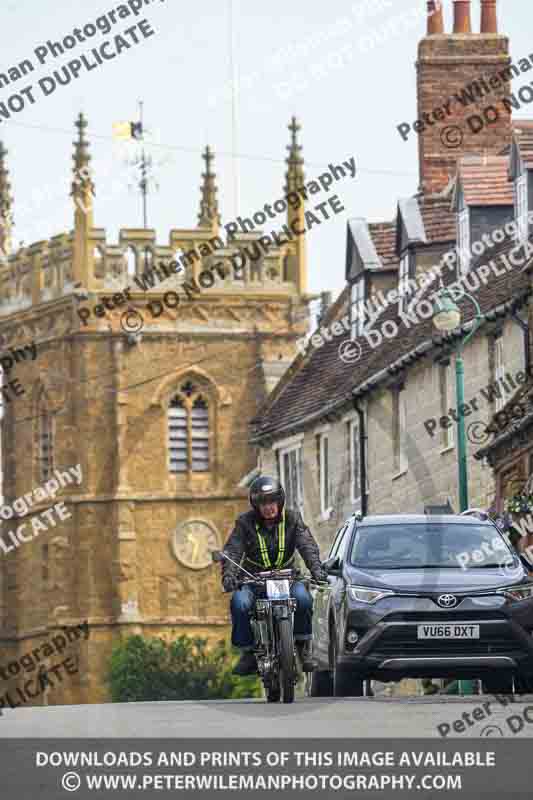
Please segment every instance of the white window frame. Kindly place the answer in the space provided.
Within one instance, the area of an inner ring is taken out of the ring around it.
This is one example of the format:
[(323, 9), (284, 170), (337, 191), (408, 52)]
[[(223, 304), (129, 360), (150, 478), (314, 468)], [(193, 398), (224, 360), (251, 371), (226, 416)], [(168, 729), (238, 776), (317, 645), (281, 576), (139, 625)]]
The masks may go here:
[(328, 520), (333, 509), (331, 503), (332, 496), (331, 485), (331, 463), (328, 433), (318, 433), (319, 449), (319, 482), (320, 504), (320, 511), (323, 518)]
[(399, 313), (402, 313), (404, 310), (405, 296), (409, 294), (409, 252), (407, 249), (400, 259), (398, 288), (399, 304)]
[(350, 322), (351, 324), (351, 337), (353, 341), (363, 334), (364, 319), (363, 321), (366, 288), (364, 275), (352, 283), (351, 288)]
[[(361, 489), (360, 458), (360, 440), (359, 419), (353, 418), (348, 421), (349, 451), (349, 465), (350, 487), (350, 499), (352, 504), (360, 506), (362, 493)], [(356, 491), (356, 483), (355, 478), (357, 474), (357, 487), (358, 491)]]
[[(280, 477), (280, 481), (284, 487), (287, 497), (287, 505), (301, 511), (303, 510), (303, 483), (302, 460), (302, 448), (300, 443), (292, 446), (284, 448), (278, 448)], [(292, 486), (287, 487), (285, 483), (285, 458), (289, 458), (289, 475), (290, 473), (290, 455), (295, 452), (296, 466), (296, 486), (295, 497), (292, 497)]]
[(406, 448), (407, 418), (406, 409), (406, 390), (404, 388), (393, 390), (393, 455), (395, 475), (392, 477), (397, 477), (408, 471), (408, 462)]
[[(499, 336), (494, 343), (494, 380), (497, 381), (505, 377), (505, 356), (503, 344), (503, 336)], [(495, 411), (496, 413), (502, 409), (506, 402), (505, 391), (501, 383), (499, 383), (499, 387), (501, 395), (500, 397), (495, 396)]]
[(468, 206), (458, 213), (458, 250), (460, 270), (462, 274), (466, 273), (469, 269), (471, 257), (470, 246), (470, 220)]
[[(448, 416), (448, 412), (453, 405), (450, 391), (452, 382), (451, 369), (451, 363), (445, 364), (439, 362), (438, 367), (440, 412), (442, 417)], [(441, 433), (441, 440), (442, 448), (441, 452), (444, 452), (454, 447), (455, 442), (454, 431), (454, 423), (447, 428), (442, 428)]]
[(520, 243), (527, 241), (529, 232), (528, 215), (528, 197), (527, 172), (517, 177), (515, 184), (515, 197), (516, 219), (518, 230), (518, 234), (517, 238)]

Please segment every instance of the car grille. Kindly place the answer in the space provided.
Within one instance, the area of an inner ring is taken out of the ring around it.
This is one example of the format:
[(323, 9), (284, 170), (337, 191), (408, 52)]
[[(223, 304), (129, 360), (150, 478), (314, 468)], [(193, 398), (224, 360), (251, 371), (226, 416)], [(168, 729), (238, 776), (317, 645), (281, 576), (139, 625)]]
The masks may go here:
[[(477, 640), (473, 639), (466, 640), (460, 639), (429, 639), (417, 640), (417, 625), (393, 627), (385, 631), (369, 654), (375, 657), (434, 657), (504, 655), (510, 656), (522, 654), (525, 650), (513, 635), (511, 630), (500, 629), (497, 633), (492, 634), (484, 632), (481, 628), (481, 639)], [(416, 620), (421, 620), (419, 615)], [(454, 623), (456, 618), (454, 614)]]
[(450, 611), (443, 610), (432, 612), (424, 612), (420, 611), (410, 612), (394, 612), (387, 614), (386, 621), (391, 622), (425, 623), (430, 622), (438, 624), (452, 624), (460, 622), (472, 622), (475, 617), (475, 622), (481, 622), (491, 620), (503, 620), (508, 618), (499, 611), (490, 609), (479, 609), (467, 611), (456, 611), (453, 609), (451, 618), (445, 618), (445, 615), (450, 615)]

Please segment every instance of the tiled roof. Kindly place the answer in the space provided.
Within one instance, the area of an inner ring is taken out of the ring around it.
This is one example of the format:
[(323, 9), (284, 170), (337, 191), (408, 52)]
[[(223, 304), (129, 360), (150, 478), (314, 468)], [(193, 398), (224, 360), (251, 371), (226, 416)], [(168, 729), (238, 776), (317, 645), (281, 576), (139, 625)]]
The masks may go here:
[(451, 201), (450, 197), (421, 198), (419, 200), (420, 209), (428, 242), (440, 242), (455, 241), (456, 237), (456, 218), (454, 213), (451, 208)]
[[(533, 165), (533, 120), (523, 120), (519, 119), (512, 122), (513, 133), (519, 144), (521, 154), (524, 161), (529, 165)], [(501, 150), (501, 155), (508, 155), (511, 150), (511, 143)]]
[(368, 226), (373, 243), (379, 256), (383, 263), (383, 266), (387, 267), (398, 264), (398, 257), (395, 251), (396, 223), (394, 220), (393, 222), (369, 223)]
[[(456, 222), (455, 213), (451, 210), (451, 197), (433, 197), (415, 196), (407, 200), (417, 202), (424, 228), (425, 244), (456, 241)], [(399, 258), (396, 252), (396, 220), (391, 222), (369, 223), (368, 227), (372, 241), (385, 269), (399, 268)]]
[(463, 191), (466, 204), (470, 206), (513, 205), (514, 201), (512, 182), (509, 177), (509, 160), (507, 156), (484, 155), (468, 155), (461, 158), (458, 165), (458, 173)]
[[(438, 334), (430, 319), (404, 324), (399, 321), (397, 304), (390, 304), (373, 326), (379, 330), (385, 320), (392, 320), (399, 324), (399, 335), (392, 339), (386, 339), (374, 350), (362, 336), (353, 347), (360, 347), (360, 356), (355, 363), (345, 363), (340, 356), (340, 351), (346, 355), (350, 335), (335, 336), (320, 348), (311, 348), (301, 360), (299, 369), (283, 386), (274, 401), (253, 420), (254, 440), (264, 437), (285, 435), (303, 428), (313, 420), (318, 420), (329, 411), (338, 410), (350, 402), (354, 392), (363, 394), (370, 389), (378, 373), (400, 371), (389, 367), (406, 355), (412, 360), (415, 348), (429, 348), (453, 342), (458, 335)], [(483, 313), (504, 314), (499, 307), (512, 301), (519, 307), (524, 302), (530, 290), (530, 279), (520, 266), (506, 273), (498, 256), (516, 247), (514, 242), (505, 241), (490, 250), (490, 259), (499, 266), (503, 274), (496, 276), (491, 272), (486, 286), (482, 283), (478, 290), (467, 286), (467, 291), (474, 291)], [(459, 303), (465, 324), (474, 318), (474, 304), (463, 300)], [(442, 274), (444, 286), (454, 282), (456, 275), (445, 267)], [(430, 296), (437, 288), (435, 282), (425, 288), (420, 299)], [(473, 270), (489, 259), (481, 257), (472, 263)]]
[[(262, 410), (262, 413), (270, 408), (276, 403), (279, 396), (284, 390), (286, 386), (303, 367), (308, 356), (309, 350), (306, 355), (300, 354), (296, 357), (268, 396)], [(318, 332), (321, 327), (329, 327), (334, 320), (339, 320), (349, 310), (350, 286), (346, 285), (336, 300), (329, 307), (324, 318), (321, 322), (318, 328), (314, 330), (311, 336)]]

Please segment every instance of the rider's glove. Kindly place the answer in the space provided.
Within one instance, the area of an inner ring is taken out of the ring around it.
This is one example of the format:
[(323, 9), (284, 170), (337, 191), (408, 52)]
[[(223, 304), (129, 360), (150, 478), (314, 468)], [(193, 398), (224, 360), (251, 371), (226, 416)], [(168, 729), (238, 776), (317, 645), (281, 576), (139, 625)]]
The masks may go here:
[(223, 584), (223, 588), (225, 592), (233, 592), (239, 588), (239, 583), (237, 578), (233, 575), (229, 575), (224, 577), (222, 582)]
[(328, 582), (328, 572), (322, 567), (316, 569), (311, 571), (312, 578), (316, 582)]

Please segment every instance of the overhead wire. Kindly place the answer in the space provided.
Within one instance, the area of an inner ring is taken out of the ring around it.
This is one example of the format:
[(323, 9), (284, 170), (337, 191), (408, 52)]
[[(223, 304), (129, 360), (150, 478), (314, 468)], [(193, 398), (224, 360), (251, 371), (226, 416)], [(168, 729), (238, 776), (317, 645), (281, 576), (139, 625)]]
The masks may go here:
[[(286, 165), (286, 160), (272, 157), (225, 151), (216, 151), (216, 156), (246, 160), (261, 161)], [(12, 125), (18, 127), (37, 130), (52, 133), (61, 133), (72, 137), (72, 130), (63, 128), (6, 121), (4, 127)], [(204, 150), (193, 147), (189, 147), (184, 145), (149, 142), (149, 147), (171, 150), (182, 151), (188, 153), (202, 154)], [(370, 174), (381, 174), (389, 176), (411, 177), (417, 173), (414, 172), (400, 172), (392, 170), (372, 169), (357, 166), (357, 172), (362, 172)], [(90, 138), (97, 140), (117, 142), (112, 135), (107, 135), (91, 133)], [(305, 165), (321, 168), (330, 167), (328, 164), (305, 160)]]

